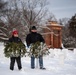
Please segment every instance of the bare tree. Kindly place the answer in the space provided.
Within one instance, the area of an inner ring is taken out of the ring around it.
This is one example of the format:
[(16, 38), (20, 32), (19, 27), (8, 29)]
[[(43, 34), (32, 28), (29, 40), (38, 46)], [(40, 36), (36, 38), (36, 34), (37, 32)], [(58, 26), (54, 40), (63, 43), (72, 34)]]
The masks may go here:
[(7, 2), (5, 2), (2, 0), (0, 0), (0, 41), (4, 41), (8, 39), (7, 27), (4, 23), (3, 21), (3, 17), (6, 12), (7, 8), (6, 9)]
[(24, 37), (28, 32), (30, 28), (32, 25), (36, 25), (38, 28), (40, 24), (40, 28), (41, 27), (44, 27), (42, 26), (41, 25), (45, 20), (45, 19), (47, 16), (48, 11), (47, 8), (48, 1), (46, 0), (7, 0), (8, 2), (7, 10), (8, 8), (8, 10), (5, 15), (4, 18), (6, 22), (5, 22), (8, 28), (8, 32), (10, 36), (11, 31), (15, 28), (18, 30), (21, 38), (25, 38)]
[(5, 15), (6, 23), (8, 27), (8, 32), (11, 37), (11, 31), (12, 33), (13, 29), (17, 29), (19, 31), (19, 35), (23, 41), (24, 36), (23, 38), (24, 35), (25, 37), (25, 28), (22, 23), (21, 18), (21, 13), (19, 9), (18, 8), (16, 0), (13, 0), (11, 3), (11, 0), (10, 1), (8, 0), (8, 7), (7, 5), (8, 10)]
[(47, 20), (50, 21), (57, 21), (57, 20), (54, 14), (49, 12), (48, 15), (49, 13)]
[(42, 21), (45, 16), (46, 16), (47, 10), (46, 5), (47, 7), (47, 0), (27, 0), (25, 1), (21, 1), (22, 12), (23, 18), (28, 28), (30, 28), (31, 25), (39, 25)]
[(68, 24), (69, 18), (61, 18), (63, 19), (59, 19), (60, 26), (61, 25), (66, 26), (67, 28)]
[(4, 2), (4, 0), (0, 0), (0, 18), (3, 14), (4, 13), (5, 13), (7, 9), (6, 7), (7, 3), (8, 2)]
[(0, 21), (0, 41), (7, 41), (8, 39), (9, 33), (8, 35), (7, 27), (4, 23)]
[(11, 28), (14, 28), (14, 26), (17, 28), (16, 26), (23, 25), (25, 26), (26, 30), (25, 29), (26, 33), (28, 32), (30, 27), (32, 26), (30, 25), (38, 25), (36, 26), (40, 25), (41, 22), (43, 22), (44, 17), (47, 16), (47, 12), (48, 12), (46, 7), (48, 2), (46, 1), (48, 0), (24, 0), (26, 1), (22, 0), (9, 0), (11, 1), (8, 0), (9, 4), (8, 2), (9, 6), (8, 4), (8, 9), (9, 9), (6, 15), (8, 16), (6, 17), (7, 19), (8, 24), (10, 25), (9, 29), (12, 30)]

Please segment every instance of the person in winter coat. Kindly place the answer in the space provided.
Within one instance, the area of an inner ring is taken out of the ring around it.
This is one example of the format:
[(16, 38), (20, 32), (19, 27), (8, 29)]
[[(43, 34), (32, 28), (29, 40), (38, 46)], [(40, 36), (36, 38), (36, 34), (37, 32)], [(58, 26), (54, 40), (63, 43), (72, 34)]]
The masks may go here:
[[(16, 60), (18, 67), (19, 70), (23, 69), (22, 68), (21, 61), (21, 57), (20, 56), (16, 57), (12, 56), (10, 58), (10, 70), (14, 70), (14, 65)], [(18, 36), (18, 32), (19, 31), (15, 30), (12, 32), (12, 36), (13, 37), (9, 38), (8, 42), (12, 43), (13, 42), (17, 43), (22, 42), (20, 38)]]
[[(35, 26), (32, 26), (31, 30), (30, 28), (30, 33), (27, 35), (26, 40), (27, 47), (31, 46), (30, 45), (30, 44), (38, 42), (43, 42), (44, 43), (45, 42), (41, 34), (37, 33), (37, 30)], [(43, 66), (43, 58), (41, 54), (39, 57), (39, 63), (40, 69), (45, 69)], [(34, 69), (35, 67), (35, 58), (32, 54), (31, 59), (31, 68)]]

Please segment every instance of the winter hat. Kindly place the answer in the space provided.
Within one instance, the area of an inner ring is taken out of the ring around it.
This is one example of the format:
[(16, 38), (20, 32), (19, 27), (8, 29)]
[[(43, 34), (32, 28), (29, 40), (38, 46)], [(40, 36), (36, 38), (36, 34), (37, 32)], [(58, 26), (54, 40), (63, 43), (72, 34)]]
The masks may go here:
[(11, 35), (18, 34), (18, 31), (16, 30), (15, 30), (11, 33), (13, 34)]
[(34, 26), (32, 26), (31, 30), (36, 30), (36, 27)]

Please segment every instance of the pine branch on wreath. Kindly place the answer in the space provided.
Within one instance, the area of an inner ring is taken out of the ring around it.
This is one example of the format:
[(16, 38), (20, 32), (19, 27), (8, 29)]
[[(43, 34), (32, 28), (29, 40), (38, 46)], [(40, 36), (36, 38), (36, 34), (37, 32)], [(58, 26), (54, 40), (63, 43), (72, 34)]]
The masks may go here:
[(3, 46), (5, 46), (4, 51), (5, 57), (11, 57), (14, 56), (12, 57), (24, 56), (26, 52), (26, 49), (24, 44), (22, 43), (17, 43), (11, 42), (13, 43), (8, 43), (5, 45)]
[(45, 43), (40, 42), (36, 42), (36, 43), (31, 44), (29, 53), (29, 57), (30, 56), (34, 55), (37, 59), (40, 55), (44, 56), (45, 55), (49, 55), (49, 53), (50, 53), (48, 48)]

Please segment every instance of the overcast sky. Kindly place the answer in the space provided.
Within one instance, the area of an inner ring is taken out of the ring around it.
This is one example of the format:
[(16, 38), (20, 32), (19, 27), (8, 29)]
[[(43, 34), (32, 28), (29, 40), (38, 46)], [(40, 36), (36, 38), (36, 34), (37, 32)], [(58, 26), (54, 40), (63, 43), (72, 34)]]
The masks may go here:
[(57, 19), (67, 17), (67, 18), (71, 18), (71, 16), (73, 16), (76, 12), (76, 0), (49, 0), (50, 4), (49, 5), (49, 10), (54, 14)]

